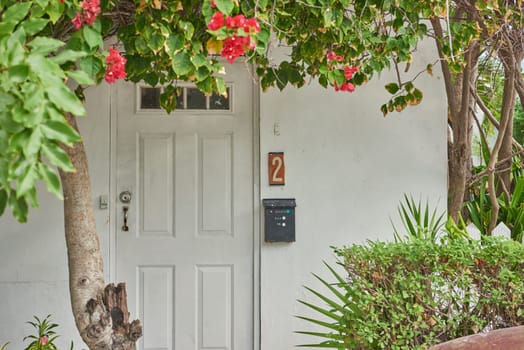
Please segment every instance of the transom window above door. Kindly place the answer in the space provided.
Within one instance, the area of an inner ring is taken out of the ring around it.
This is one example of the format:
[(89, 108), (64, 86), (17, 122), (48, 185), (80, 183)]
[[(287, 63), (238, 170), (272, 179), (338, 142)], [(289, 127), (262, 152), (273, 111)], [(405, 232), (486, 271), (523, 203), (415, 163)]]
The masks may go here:
[[(177, 93), (176, 100), (176, 111), (197, 111), (201, 112), (208, 111), (220, 111), (224, 112), (231, 111), (232, 107), (231, 99), (232, 87), (230, 86), (227, 87), (227, 96), (215, 94), (207, 96), (194, 86), (180, 86), (176, 88)], [(154, 87), (143, 85), (137, 85), (137, 108), (139, 112), (144, 112), (163, 111), (161, 107), (160, 96), (164, 89), (163, 87)]]

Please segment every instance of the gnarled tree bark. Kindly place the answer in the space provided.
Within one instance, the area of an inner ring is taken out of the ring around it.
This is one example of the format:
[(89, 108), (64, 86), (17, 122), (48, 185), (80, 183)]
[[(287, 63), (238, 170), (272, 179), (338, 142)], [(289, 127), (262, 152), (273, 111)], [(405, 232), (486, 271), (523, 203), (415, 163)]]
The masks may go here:
[[(64, 212), (65, 232), (68, 258), (71, 303), (76, 325), (82, 338), (91, 350), (134, 350), (136, 340), (143, 334), (139, 321), (128, 322), (129, 315), (126, 300), (125, 285), (121, 284), (116, 287), (112, 285), (104, 288), (103, 264), (94, 215), (88, 168), (88, 162), (83, 143), (78, 141), (72, 148), (64, 147), (76, 170), (74, 173), (60, 172), (64, 198)], [(73, 128), (78, 130), (75, 118), (68, 114), (67, 119)]]

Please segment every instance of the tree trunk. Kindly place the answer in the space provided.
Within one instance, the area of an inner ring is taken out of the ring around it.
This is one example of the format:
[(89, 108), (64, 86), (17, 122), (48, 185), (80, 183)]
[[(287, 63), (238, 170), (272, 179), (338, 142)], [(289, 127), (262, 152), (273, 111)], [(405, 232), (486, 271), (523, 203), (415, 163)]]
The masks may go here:
[[(72, 173), (60, 172), (64, 196), (64, 214), (65, 232), (68, 257), (71, 303), (76, 325), (82, 338), (91, 350), (130, 350), (135, 349), (135, 342), (141, 335), (141, 327), (139, 321), (134, 321), (129, 325), (125, 289), (125, 285), (114, 286), (110, 285), (104, 290), (103, 264), (94, 216), (88, 169), (88, 164), (83, 142), (78, 142), (72, 148), (64, 147), (77, 172)], [(67, 120), (77, 130), (76, 119), (68, 113)]]
[(472, 42), (467, 50), (465, 66), (459, 74), (453, 73), (448, 64), (444, 54), (441, 41), (445, 34), (438, 18), (432, 18), (431, 22), (435, 33), (435, 41), (440, 60), (445, 85), (448, 108), (448, 123), (451, 130), (448, 134), (448, 215), (457, 223), (463, 206), (468, 180), (471, 176), (471, 154), (473, 131), (473, 120), (472, 113), (475, 102), (470, 90), (471, 84), (475, 81), (477, 74), (477, 65), (479, 54), (479, 42)]
[(472, 113), (474, 106), (474, 100), (470, 91), (470, 85), (476, 80), (477, 68), (476, 70), (477, 60), (475, 55), (476, 43), (470, 46), (467, 63), (459, 77), (452, 83), (453, 87), (447, 97), (450, 114), (451, 138), (448, 142), (449, 151), (448, 166), (448, 213), (457, 223), (462, 210), (467, 188), (467, 184), (472, 172), (472, 165), (471, 161), (472, 153), (473, 119)]

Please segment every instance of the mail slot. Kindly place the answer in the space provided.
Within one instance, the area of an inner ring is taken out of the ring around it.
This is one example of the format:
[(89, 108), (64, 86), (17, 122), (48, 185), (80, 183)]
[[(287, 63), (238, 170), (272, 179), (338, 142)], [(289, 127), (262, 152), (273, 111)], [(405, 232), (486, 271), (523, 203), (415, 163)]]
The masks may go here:
[(296, 204), (295, 199), (263, 199), (265, 231), (265, 242), (295, 242), (295, 210)]

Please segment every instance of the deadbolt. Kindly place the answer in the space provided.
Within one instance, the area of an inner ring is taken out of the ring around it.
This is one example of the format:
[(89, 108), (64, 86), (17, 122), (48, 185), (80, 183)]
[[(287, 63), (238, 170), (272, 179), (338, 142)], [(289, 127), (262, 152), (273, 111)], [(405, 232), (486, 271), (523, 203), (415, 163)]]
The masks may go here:
[(131, 192), (127, 191), (124, 191), (120, 193), (119, 198), (122, 203), (130, 203), (131, 199)]

